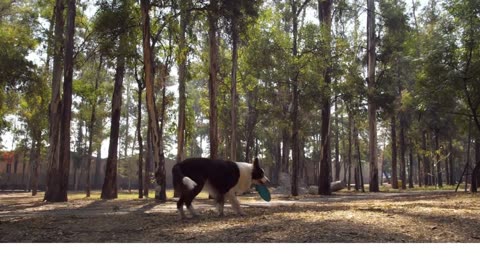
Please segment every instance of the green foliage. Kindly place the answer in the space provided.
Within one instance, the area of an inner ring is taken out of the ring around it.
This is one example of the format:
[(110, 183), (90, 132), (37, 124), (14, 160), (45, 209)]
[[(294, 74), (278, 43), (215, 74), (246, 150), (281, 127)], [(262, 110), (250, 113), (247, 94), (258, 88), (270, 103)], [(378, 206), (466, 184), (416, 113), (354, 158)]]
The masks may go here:
[(34, 30), (37, 26), (37, 15), (34, 9), (34, 3), (28, 1), (24, 3), (7, 0), (1, 0), (0, 3), (0, 95), (0, 134), (8, 124), (3, 119), (5, 114), (13, 112), (17, 104), (18, 100), (14, 91), (22, 90), (28, 84), (31, 77), (34, 76), (34, 65), (27, 57), (35, 48), (38, 43), (33, 34)]

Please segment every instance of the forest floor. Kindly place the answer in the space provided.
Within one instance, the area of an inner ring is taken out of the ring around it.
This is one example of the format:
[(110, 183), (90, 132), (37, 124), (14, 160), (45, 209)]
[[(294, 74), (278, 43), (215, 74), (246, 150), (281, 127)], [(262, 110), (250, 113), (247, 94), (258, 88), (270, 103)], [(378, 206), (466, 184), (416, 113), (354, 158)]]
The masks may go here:
[(120, 199), (107, 201), (96, 198), (85, 198), (79, 194), (69, 194), (69, 201), (64, 203), (42, 203), (43, 193), (34, 197), (22, 192), (0, 192), (0, 242), (82, 242), (95, 243), (112, 242), (116, 243), (131, 242), (165, 243), (188, 242), (261, 242), (301, 243), (305, 242), (328, 243), (344, 243), (359, 242), (363, 243), (470, 242), (480, 242), (480, 197), (469, 193), (446, 191), (421, 191), (370, 193), (347, 192), (343, 191), (330, 196), (306, 195), (292, 197), (273, 193), (271, 202), (262, 202), (258, 195), (252, 193), (241, 197), (242, 207), (248, 216), (240, 217), (235, 215), (229, 204), (226, 205), (226, 217), (218, 217), (213, 206), (213, 201), (203, 198), (195, 199), (194, 204), (201, 217), (180, 221), (176, 212), (176, 205), (173, 199), (163, 204), (159, 204), (153, 199)]

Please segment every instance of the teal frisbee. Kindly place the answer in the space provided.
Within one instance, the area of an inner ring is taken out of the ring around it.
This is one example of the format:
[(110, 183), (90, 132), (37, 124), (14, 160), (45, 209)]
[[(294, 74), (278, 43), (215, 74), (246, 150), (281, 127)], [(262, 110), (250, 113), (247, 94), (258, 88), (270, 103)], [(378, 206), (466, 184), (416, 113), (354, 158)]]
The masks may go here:
[(269, 191), (268, 188), (264, 185), (255, 185), (255, 188), (256, 190), (259, 194), (262, 199), (268, 202), (271, 200), (271, 196)]

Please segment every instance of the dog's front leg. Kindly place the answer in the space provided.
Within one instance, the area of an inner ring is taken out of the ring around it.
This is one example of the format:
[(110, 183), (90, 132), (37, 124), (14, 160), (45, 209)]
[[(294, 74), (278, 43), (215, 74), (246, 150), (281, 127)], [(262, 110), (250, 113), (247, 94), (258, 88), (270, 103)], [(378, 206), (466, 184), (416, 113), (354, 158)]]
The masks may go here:
[(227, 197), (232, 206), (232, 207), (238, 215), (243, 216), (245, 216), (246, 215), (241, 208), (240, 204), (235, 194), (231, 191), (227, 193)]

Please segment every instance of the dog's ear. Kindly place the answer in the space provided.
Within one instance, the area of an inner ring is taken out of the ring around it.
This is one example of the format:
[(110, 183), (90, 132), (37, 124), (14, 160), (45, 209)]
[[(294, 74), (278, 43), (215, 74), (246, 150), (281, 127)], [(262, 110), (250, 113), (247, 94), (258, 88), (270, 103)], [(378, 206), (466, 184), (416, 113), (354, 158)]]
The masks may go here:
[(253, 162), (254, 168), (260, 168), (259, 163), (259, 161), (257, 157), (254, 159), (254, 164)]

